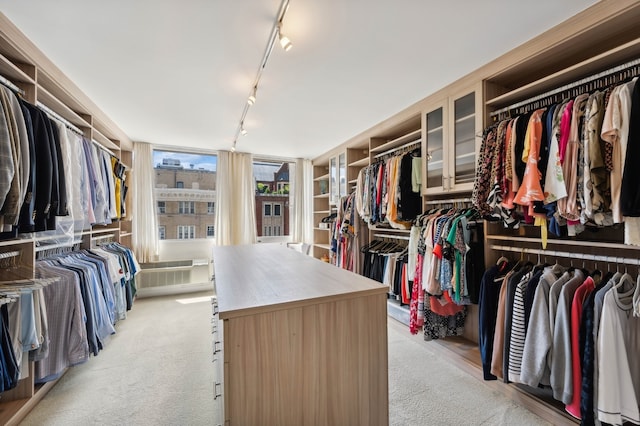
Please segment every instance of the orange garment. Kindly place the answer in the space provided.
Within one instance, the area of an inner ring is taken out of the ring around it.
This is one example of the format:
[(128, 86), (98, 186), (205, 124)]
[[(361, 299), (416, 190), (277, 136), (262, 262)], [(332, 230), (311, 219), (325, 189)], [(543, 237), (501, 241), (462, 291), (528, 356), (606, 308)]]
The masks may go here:
[(521, 205), (530, 207), (529, 214), (534, 216), (532, 207), (534, 201), (544, 201), (544, 195), (541, 185), (541, 179), (542, 175), (538, 167), (539, 153), (542, 134), (542, 124), (541, 119), (544, 109), (535, 110), (531, 116), (528, 124), (525, 139), (525, 148), (523, 152), (523, 160), (525, 160), (524, 156), (526, 155), (526, 167), (522, 182), (518, 191), (514, 199), (514, 202)]

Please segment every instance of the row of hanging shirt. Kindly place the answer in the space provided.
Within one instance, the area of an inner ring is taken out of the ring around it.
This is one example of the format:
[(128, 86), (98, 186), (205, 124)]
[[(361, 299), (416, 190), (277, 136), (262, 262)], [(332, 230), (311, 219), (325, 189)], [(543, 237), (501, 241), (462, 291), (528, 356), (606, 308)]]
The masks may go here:
[(527, 223), (534, 223), (541, 227), (543, 245), (546, 245), (547, 228), (556, 235), (575, 235), (583, 231), (586, 226), (607, 226), (625, 222), (625, 244), (640, 245), (640, 171), (637, 166), (640, 161), (640, 86), (636, 84), (637, 77), (616, 86), (581, 94), (556, 104), (501, 121), (485, 129), (478, 159), (472, 199), (475, 206), (483, 215), (503, 220), (506, 226), (517, 227), (521, 218), (516, 212), (517, 206), (522, 206), (522, 215)]
[(52, 118), (42, 109), (25, 101), (8, 88), (0, 84), (0, 227), (2, 239), (15, 238), (18, 233), (56, 230), (57, 218), (64, 217), (71, 219), (79, 231), (92, 224), (108, 224), (126, 214), (125, 203), (124, 166), (111, 154), (70, 129), (57, 119)]
[(339, 267), (356, 273), (360, 273), (359, 264), (359, 248), (360, 222), (356, 215), (355, 204), (355, 192), (341, 198), (337, 208), (335, 220), (331, 222), (330, 253), (330, 263)]
[(421, 163), (420, 150), (416, 149), (410, 152), (403, 152), (378, 161), (360, 170), (357, 179), (355, 197), (356, 210), (361, 218), (370, 226), (388, 226), (398, 229), (409, 229), (413, 220), (422, 212), (421, 183)]
[(496, 265), (486, 271), (482, 280), (479, 307), (479, 342), (485, 381), (502, 377), (507, 382), (522, 383), (536, 388), (540, 386), (550, 388), (554, 398), (566, 404), (566, 411), (587, 425), (593, 425), (596, 420), (612, 424), (622, 424), (624, 420), (640, 424), (640, 318), (640, 288), (636, 280), (627, 273), (594, 271), (590, 272), (578, 268), (520, 262), (511, 262), (502, 257)]
[(465, 305), (476, 303), (479, 286), (479, 271), (484, 269), (483, 262), (482, 237), (471, 234), (477, 232), (475, 228), (477, 213), (474, 209), (435, 209), (418, 217), (411, 229), (408, 251), (408, 280), (412, 282), (410, 310), (410, 331), (415, 334), (423, 327), (426, 341), (462, 333), (466, 312)]
[(388, 292), (390, 296), (400, 302), (401, 305), (409, 305), (411, 296), (407, 272), (407, 259), (408, 249), (406, 244), (402, 244), (398, 241), (389, 241), (389, 239), (394, 240), (393, 235), (385, 239), (375, 239), (361, 248), (363, 255), (362, 275), (379, 282), (388, 287)]
[(34, 382), (40, 383), (57, 379), (66, 368), (87, 361), (91, 352), (96, 356), (115, 329), (115, 322), (126, 318), (126, 312), (131, 309), (135, 292), (135, 275), (140, 269), (132, 251), (115, 242), (87, 251), (73, 251), (52, 256), (36, 261), (35, 270), (36, 280), (16, 280), (4, 283), (0, 288), (3, 303), (0, 309), (0, 367), (3, 391), (15, 387), (18, 380), (29, 376), (28, 361), (34, 361)]

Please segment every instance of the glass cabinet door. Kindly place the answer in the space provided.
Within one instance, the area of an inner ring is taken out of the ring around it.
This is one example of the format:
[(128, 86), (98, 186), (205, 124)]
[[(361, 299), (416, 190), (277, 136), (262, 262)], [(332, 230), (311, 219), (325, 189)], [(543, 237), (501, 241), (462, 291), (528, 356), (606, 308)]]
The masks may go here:
[(338, 158), (338, 163), (339, 189), (340, 187), (339, 193), (339, 197), (346, 196), (348, 194), (347, 183), (347, 171), (346, 156), (346, 152), (340, 154)]
[(330, 205), (337, 205), (339, 198), (338, 172), (337, 157), (331, 157), (329, 165), (330, 201)]
[(455, 151), (454, 156), (455, 160), (453, 177), (456, 185), (473, 182), (475, 174), (475, 91), (455, 100), (454, 101), (454, 147)]
[(443, 157), (443, 142), (444, 138), (443, 115), (443, 108), (441, 107), (426, 114), (426, 159), (426, 189), (443, 187), (444, 166)]

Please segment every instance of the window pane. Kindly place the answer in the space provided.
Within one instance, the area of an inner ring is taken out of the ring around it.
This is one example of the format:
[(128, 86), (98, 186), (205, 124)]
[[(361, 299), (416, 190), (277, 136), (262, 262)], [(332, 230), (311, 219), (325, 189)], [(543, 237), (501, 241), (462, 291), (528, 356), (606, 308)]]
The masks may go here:
[(215, 221), (215, 199), (216, 171), (217, 157), (213, 155), (205, 155), (182, 152), (154, 150), (154, 167), (156, 182), (155, 195), (158, 202), (158, 213), (157, 220), (159, 226), (165, 226), (165, 239), (181, 239), (204, 238), (210, 237), (208, 226)]
[(269, 236), (285, 236), (289, 235), (289, 212), (291, 176), (290, 173), (290, 162), (263, 160), (255, 160), (253, 163), (253, 171), (256, 184), (255, 195), (257, 231), (258, 237)]

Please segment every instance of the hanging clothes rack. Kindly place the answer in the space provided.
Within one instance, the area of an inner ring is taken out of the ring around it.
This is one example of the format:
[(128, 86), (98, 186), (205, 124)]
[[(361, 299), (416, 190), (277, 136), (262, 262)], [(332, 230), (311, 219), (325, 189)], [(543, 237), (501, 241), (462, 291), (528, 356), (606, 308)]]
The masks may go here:
[(374, 237), (391, 239), (402, 240), (410, 240), (410, 237), (406, 236), (389, 234), (373, 234)]
[(113, 242), (114, 242), (114, 235), (112, 234), (107, 234), (109, 235), (104, 235), (96, 237), (92, 237), (91, 240), (92, 245), (91, 243), (92, 248), (103, 244), (107, 244)]
[(417, 140), (412, 141), (395, 148), (389, 150), (379, 154), (375, 155), (374, 158), (381, 158), (402, 150), (406, 150), (408, 148), (412, 146), (421, 144), (421, 139), (417, 139)]
[(636, 266), (640, 267), (640, 259), (636, 258), (629, 258), (612, 256), (585, 254), (587, 253), (576, 253), (560, 251), (538, 249), (496, 245), (490, 245), (491, 250), (506, 252), (514, 252), (524, 254), (534, 254), (539, 256), (558, 257), (570, 258), (578, 260), (630, 265)]
[(621, 72), (640, 65), (640, 58), (639, 58), (611, 68), (565, 85), (530, 98), (491, 112), (489, 116), (494, 117), (506, 112), (537, 102), (568, 91), (593, 82), (599, 79), (610, 76), (613, 74)]
[(45, 105), (40, 102), (36, 102), (36, 106), (42, 110), (50, 116), (63, 124), (82, 137), (84, 135), (82, 131), (76, 126), (66, 119), (61, 116)]
[(0, 75), (0, 84), (1, 84), (7, 87), (13, 91), (20, 94), (24, 96), (25, 95), (25, 91), (21, 89), (9, 80), (3, 76)]
[(471, 198), (455, 198), (451, 199), (437, 199), (429, 200), (425, 201), (425, 205), (432, 205), (451, 204), (455, 204), (459, 203), (462, 204), (466, 203), (470, 203), (472, 202)]

